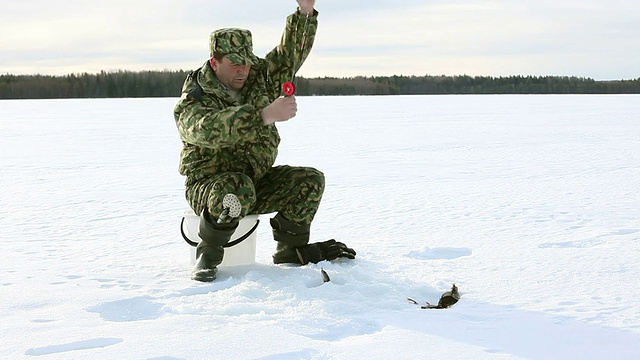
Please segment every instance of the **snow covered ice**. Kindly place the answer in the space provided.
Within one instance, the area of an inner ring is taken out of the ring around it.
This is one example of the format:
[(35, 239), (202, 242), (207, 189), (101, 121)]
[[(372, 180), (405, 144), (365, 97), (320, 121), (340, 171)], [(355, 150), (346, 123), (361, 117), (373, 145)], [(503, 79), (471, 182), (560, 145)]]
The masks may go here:
[[(312, 227), (312, 241), (337, 238), (359, 251), (355, 261), (337, 261), (302, 267), (271, 264), (274, 246), (267, 215), (260, 216), (256, 264), (221, 268), (216, 282), (204, 284), (190, 280), (189, 246), (180, 238), (179, 223), (184, 210), (183, 179), (177, 172), (180, 143), (171, 112), (177, 99), (92, 99), (0, 101), (0, 275), (0, 357), (10, 359), (536, 359), (603, 359), (640, 357), (640, 279), (640, 96), (567, 95), (563, 96), (454, 96), (300, 97), (298, 117), (279, 126), (282, 138), (278, 163), (316, 167), (325, 173), (327, 184), (323, 201)], [(463, 298), (449, 310), (424, 310), (408, 302), (406, 297), (434, 303), (456, 282)], [(323, 284), (320, 269), (326, 270), (332, 281)]]

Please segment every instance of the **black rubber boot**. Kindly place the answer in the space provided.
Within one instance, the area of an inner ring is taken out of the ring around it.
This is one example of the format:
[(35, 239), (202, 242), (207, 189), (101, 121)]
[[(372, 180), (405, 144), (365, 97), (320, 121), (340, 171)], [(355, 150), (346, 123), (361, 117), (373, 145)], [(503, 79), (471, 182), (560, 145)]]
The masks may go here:
[(223, 246), (227, 244), (238, 225), (238, 221), (225, 224), (218, 224), (205, 209), (200, 217), (199, 231), (198, 234), (202, 241), (196, 246), (196, 263), (192, 273), (192, 279), (197, 281), (208, 282), (215, 280), (217, 271), (217, 266), (223, 261), (224, 250)]
[(310, 225), (300, 225), (290, 222), (278, 213), (274, 218), (270, 219), (270, 223), (273, 229), (273, 238), (278, 242), (275, 253), (273, 255), (273, 260), (275, 264), (288, 263), (302, 264), (303, 260), (298, 255), (295, 248), (303, 246), (308, 244), (310, 236)]

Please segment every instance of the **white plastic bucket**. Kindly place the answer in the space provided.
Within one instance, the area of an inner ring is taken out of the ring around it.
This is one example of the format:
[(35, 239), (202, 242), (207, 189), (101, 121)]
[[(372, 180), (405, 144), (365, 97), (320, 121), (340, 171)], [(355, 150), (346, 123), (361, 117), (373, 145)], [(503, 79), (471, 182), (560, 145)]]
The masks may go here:
[[(223, 260), (220, 266), (226, 266), (247, 265), (255, 263), (257, 231), (253, 231), (246, 239), (235, 245), (225, 248), (224, 253)], [(184, 221), (182, 225), (183, 230), (188, 239), (195, 243), (199, 243), (201, 240), (198, 235), (200, 217), (189, 209), (184, 212)], [(248, 215), (241, 219), (237, 228), (229, 241), (233, 242), (251, 231), (258, 222), (259, 215)], [(190, 259), (192, 264), (195, 264), (196, 248), (190, 245)]]

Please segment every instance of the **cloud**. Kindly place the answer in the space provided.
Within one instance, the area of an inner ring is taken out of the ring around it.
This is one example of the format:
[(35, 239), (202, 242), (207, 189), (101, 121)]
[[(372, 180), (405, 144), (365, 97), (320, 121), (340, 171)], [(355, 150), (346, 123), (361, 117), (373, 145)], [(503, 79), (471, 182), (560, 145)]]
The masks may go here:
[[(408, 75), (438, 74), (503, 75), (574, 75), (601, 78), (638, 78), (637, 61), (640, 56), (639, 32), (640, 3), (614, 0), (606, 3), (595, 0), (524, 0), (520, 1), (494, 0), (462, 0), (444, 1), (410, 0), (399, 2), (376, 0), (365, 1), (317, 0), (320, 22), (314, 50), (300, 72), (303, 76)], [(71, 72), (95, 72), (104, 69), (148, 70), (165, 69), (189, 69), (199, 66), (208, 57), (208, 34), (216, 28), (231, 26), (250, 28), (254, 35), (254, 51), (263, 56), (279, 41), (285, 17), (295, 9), (295, 1), (264, 2), (257, 0), (159, 0), (68, 1), (60, 2), (36, 0), (28, 2), (9, 2), (0, 14), (0, 32), (12, 35), (0, 38), (0, 72), (65, 74)]]
[[(414, 74), (459, 74), (505, 76), (517, 74), (548, 75), (572, 75), (602, 78), (636, 77), (639, 73), (633, 71), (634, 58), (640, 56), (640, 45), (632, 34), (638, 33), (638, 25), (633, 20), (638, 14), (638, 5), (621, 4), (619, 8), (611, 9), (596, 2), (544, 1), (507, 2), (503, 1), (460, 1), (451, 3), (425, 3), (406, 8), (374, 12), (352, 21), (347, 33), (340, 25), (340, 19), (325, 21), (318, 35), (315, 52), (302, 70), (307, 74), (319, 75), (324, 67), (336, 68), (340, 64), (338, 72), (344, 75), (356, 73), (375, 75)], [(579, 21), (571, 21), (576, 16)]]

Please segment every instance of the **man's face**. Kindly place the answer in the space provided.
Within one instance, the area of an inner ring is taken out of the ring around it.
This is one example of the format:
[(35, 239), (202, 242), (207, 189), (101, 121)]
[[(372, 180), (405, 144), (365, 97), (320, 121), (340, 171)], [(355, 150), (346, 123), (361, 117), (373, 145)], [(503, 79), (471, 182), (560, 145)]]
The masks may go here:
[(244, 86), (251, 67), (251, 65), (244, 65), (236, 64), (230, 61), (225, 55), (221, 61), (215, 60), (213, 63), (213, 68), (217, 78), (223, 85), (233, 90), (238, 91)]

